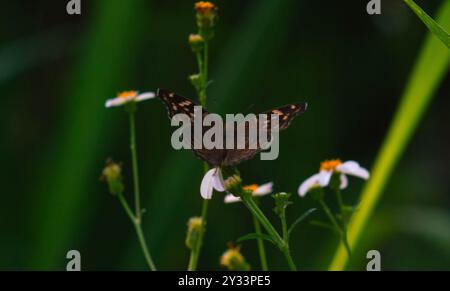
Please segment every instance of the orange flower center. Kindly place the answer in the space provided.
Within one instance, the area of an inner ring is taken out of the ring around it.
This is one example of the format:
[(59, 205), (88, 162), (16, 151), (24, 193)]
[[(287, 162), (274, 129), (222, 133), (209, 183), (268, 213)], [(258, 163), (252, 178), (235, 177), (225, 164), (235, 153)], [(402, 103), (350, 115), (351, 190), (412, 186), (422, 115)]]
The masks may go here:
[(197, 10), (197, 12), (201, 14), (205, 14), (209, 13), (215, 9), (215, 5), (210, 2), (206, 1), (200, 1), (195, 4), (195, 10)]
[(335, 171), (336, 167), (337, 167), (342, 164), (342, 161), (340, 159), (336, 159), (334, 160), (327, 160), (321, 163), (320, 167), (320, 171)]
[(254, 184), (250, 185), (248, 185), (243, 187), (244, 190), (248, 191), (255, 192), (259, 186), (260, 185)]
[(119, 98), (126, 98), (135, 97), (139, 94), (138, 93), (137, 91), (125, 91), (120, 93), (116, 96)]

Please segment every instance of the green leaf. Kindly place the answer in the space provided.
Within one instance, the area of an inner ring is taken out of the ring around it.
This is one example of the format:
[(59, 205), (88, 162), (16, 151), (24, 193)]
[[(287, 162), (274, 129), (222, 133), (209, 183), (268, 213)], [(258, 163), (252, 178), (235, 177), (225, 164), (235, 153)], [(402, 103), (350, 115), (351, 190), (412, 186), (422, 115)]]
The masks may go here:
[(262, 239), (270, 242), (275, 245), (276, 245), (275, 243), (269, 235), (265, 234), (250, 233), (237, 239), (237, 242), (240, 242), (248, 240), (258, 239)]
[(314, 208), (312, 208), (308, 210), (295, 220), (291, 226), (290, 227), (288, 231), (288, 235), (290, 236), (295, 227), (301, 222), (305, 219), (311, 214), (318, 209)]
[(413, 1), (411, 0), (403, 0), (424, 23), (433, 34), (437, 36), (449, 49), (450, 47), (450, 34), (441, 26), (433, 19)]

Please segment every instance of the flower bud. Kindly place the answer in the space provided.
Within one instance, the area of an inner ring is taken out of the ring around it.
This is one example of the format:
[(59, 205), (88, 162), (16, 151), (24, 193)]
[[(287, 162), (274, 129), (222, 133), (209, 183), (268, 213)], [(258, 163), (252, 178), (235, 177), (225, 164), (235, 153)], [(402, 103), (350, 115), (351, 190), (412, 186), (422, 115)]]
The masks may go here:
[(228, 269), (228, 270), (233, 271), (248, 271), (250, 270), (250, 266), (246, 261), (244, 257), (240, 252), (240, 247), (231, 247), (221, 256), (220, 263), (220, 264)]
[(217, 12), (218, 8), (210, 2), (204, 1), (200, 1), (195, 4), (195, 9), (197, 12), (196, 16), (197, 24), (200, 34), (206, 40), (210, 40), (214, 35), (213, 27), (215, 26), (217, 18)]
[(185, 243), (188, 248), (192, 250), (196, 247), (199, 242), (200, 237), (203, 230), (203, 221), (201, 217), (193, 217), (189, 219), (188, 224), (188, 228)]
[(123, 193), (124, 187), (122, 180), (122, 176), (121, 172), (122, 172), (121, 166), (110, 159), (108, 159), (105, 168), (103, 169), (101, 178), (107, 182), (108, 183), (109, 191), (112, 195), (118, 195), (122, 193)]
[(231, 193), (237, 193), (235, 194), (242, 192), (242, 181), (241, 177), (237, 174), (233, 174), (225, 179), (224, 182), (224, 186), (227, 191)]
[(194, 53), (201, 52), (202, 48), (203, 50), (204, 41), (203, 37), (201, 35), (197, 34), (190, 34), (189, 37), (189, 43), (191, 46), (191, 48)]
[(275, 198), (275, 205), (274, 212), (278, 215), (284, 215), (284, 212), (287, 207), (293, 203), (289, 200), (291, 195), (291, 194), (283, 192), (281, 192), (274, 195), (273, 196), (274, 200)]
[(199, 91), (201, 87), (202, 83), (202, 82), (201, 78), (199, 74), (194, 74), (189, 76), (189, 80), (194, 87), (195, 88)]

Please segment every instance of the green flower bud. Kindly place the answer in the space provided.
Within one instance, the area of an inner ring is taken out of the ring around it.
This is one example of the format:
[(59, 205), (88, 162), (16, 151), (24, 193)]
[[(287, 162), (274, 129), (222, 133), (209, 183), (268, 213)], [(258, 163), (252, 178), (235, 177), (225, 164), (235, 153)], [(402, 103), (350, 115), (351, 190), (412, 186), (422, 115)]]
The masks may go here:
[[(242, 181), (241, 177), (237, 174), (233, 174), (225, 179), (224, 182), (224, 186), (227, 191), (231, 193), (233, 193), (237, 195), (243, 191), (242, 186)], [(252, 192), (248, 191), (250, 194), (251, 196), (251, 193)]]
[(201, 234), (203, 231), (203, 221), (201, 217), (193, 217), (189, 219), (188, 224), (188, 228), (185, 243), (187, 247), (191, 250), (196, 249), (194, 248), (198, 245)]
[(124, 187), (122, 180), (122, 176), (121, 172), (122, 172), (121, 166), (110, 159), (106, 162), (106, 165), (102, 172), (102, 174), (101, 178), (107, 182), (108, 184), (109, 192), (113, 195), (117, 195), (123, 193)]
[(189, 43), (191, 46), (191, 48), (194, 53), (201, 52), (203, 48), (204, 44), (204, 40), (202, 36), (198, 34), (190, 34), (189, 39)]
[(275, 198), (275, 205), (274, 212), (279, 216), (283, 214), (285, 210), (292, 202), (289, 200), (291, 196), (291, 194), (283, 192), (281, 192), (274, 195), (273, 196), (274, 200)]
[(202, 81), (200, 75), (198, 74), (194, 74), (189, 76), (189, 79), (191, 83), (194, 87), (195, 88), (199, 91), (202, 85)]

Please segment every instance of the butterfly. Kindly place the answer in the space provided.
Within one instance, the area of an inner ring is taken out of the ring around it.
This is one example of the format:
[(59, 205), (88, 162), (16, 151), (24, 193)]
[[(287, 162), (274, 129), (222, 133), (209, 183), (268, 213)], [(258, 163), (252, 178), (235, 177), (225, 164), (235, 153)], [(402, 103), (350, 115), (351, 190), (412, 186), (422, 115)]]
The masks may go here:
[[(191, 135), (191, 148), (196, 156), (207, 163), (212, 167), (235, 166), (242, 162), (250, 159), (260, 152), (266, 149), (267, 144), (259, 144), (255, 139), (253, 140), (248, 134), (247, 130), (244, 138), (245, 148), (241, 149), (234, 147), (234, 149), (223, 148), (223, 149), (216, 148), (210, 149), (203, 148), (197, 149), (194, 147), (195, 139), (195, 135)], [(170, 119), (179, 114), (185, 114), (189, 117), (193, 127), (195, 115), (195, 106), (199, 106), (196, 102), (173, 92), (161, 89), (158, 89), (157, 96), (165, 104)], [(307, 103), (296, 103), (287, 105), (261, 113), (267, 117), (264, 126), (270, 136), (271, 123), (274, 116), (278, 119), (279, 130), (286, 129), (297, 115), (306, 111), (307, 107)], [(202, 120), (210, 113), (202, 108)], [(201, 125), (203, 133), (212, 127), (210, 126)], [(259, 127), (259, 119), (255, 118), (249, 122), (253, 122)], [(227, 128), (229, 128), (226, 123), (224, 131), (224, 137), (227, 136)], [(249, 128), (249, 123), (245, 123), (246, 129)], [(232, 126), (235, 132), (237, 127)], [(236, 132), (230, 133), (236, 136)], [(249, 145), (257, 145), (252, 147)]]

